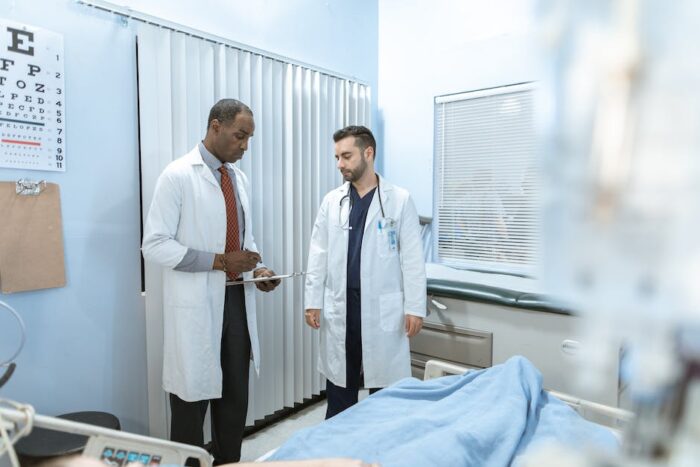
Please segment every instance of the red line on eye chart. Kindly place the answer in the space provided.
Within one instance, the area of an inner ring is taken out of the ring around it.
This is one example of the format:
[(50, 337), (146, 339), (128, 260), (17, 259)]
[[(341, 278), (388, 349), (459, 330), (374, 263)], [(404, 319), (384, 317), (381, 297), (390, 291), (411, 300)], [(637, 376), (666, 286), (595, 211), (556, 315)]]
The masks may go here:
[(19, 144), (31, 146), (41, 146), (41, 143), (37, 142), (23, 141), (19, 140), (1, 139), (0, 141), (4, 143), (13, 144)]

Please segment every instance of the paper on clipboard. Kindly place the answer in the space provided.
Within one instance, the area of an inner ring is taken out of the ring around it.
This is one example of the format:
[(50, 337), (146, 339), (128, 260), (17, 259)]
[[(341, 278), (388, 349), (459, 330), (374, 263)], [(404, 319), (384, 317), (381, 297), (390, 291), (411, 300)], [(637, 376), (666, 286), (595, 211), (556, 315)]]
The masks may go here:
[(250, 283), (270, 281), (298, 276), (301, 276), (305, 274), (305, 272), (296, 272), (292, 273), (266, 277), (262, 276), (260, 277), (243, 280), (227, 281), (225, 285), (241, 285), (246, 283)]

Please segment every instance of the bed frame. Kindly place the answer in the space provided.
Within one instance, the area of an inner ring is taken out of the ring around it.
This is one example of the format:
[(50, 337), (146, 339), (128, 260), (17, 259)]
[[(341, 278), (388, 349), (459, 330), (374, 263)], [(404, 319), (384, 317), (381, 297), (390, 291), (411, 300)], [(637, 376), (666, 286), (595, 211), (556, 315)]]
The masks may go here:
[[(585, 400), (563, 393), (551, 390), (546, 391), (571, 407), (580, 415), (588, 420), (604, 425), (613, 430), (613, 431), (619, 438), (621, 434), (620, 429), (627, 425), (634, 418), (634, 414), (626, 410), (606, 405)], [(428, 360), (425, 367), (424, 380), (427, 380), (448, 375), (457, 375), (476, 370), (474, 369), (451, 363), (438, 360)]]
[[(633, 413), (622, 409), (584, 400), (570, 395), (550, 390), (546, 391), (561, 400), (571, 407), (581, 416), (588, 420), (605, 426), (611, 430), (621, 441), (622, 438), (622, 430), (634, 417)], [(458, 375), (477, 370), (477, 369), (467, 367), (439, 360), (428, 360), (426, 363), (423, 381), (450, 375)], [(261, 462), (267, 460), (278, 448), (274, 448), (256, 460), (256, 462)]]

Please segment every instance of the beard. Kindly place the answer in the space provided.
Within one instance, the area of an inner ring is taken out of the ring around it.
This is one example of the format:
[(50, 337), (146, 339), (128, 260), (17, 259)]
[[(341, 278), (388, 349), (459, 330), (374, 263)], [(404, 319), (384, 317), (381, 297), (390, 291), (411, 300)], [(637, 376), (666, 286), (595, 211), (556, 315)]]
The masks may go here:
[(364, 174), (368, 166), (367, 162), (362, 158), (359, 166), (354, 169), (346, 171), (347, 172), (342, 173), (344, 181), (353, 183), (360, 179)]

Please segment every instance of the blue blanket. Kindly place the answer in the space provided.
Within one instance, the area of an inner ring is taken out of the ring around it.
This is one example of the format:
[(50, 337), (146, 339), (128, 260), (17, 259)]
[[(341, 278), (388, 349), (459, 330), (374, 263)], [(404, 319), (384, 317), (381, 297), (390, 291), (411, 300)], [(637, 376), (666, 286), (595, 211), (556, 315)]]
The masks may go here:
[(519, 457), (528, 449), (542, 442), (553, 441), (580, 447), (590, 444), (600, 449), (615, 450), (618, 446), (617, 440), (610, 430), (585, 420), (564, 403), (542, 390), (542, 375), (525, 357), (513, 357), (503, 364), (457, 376), (448, 376), (427, 381), (408, 378), (376, 393), (350, 409), (318, 425), (298, 432), (276, 451), (270, 460), (282, 460), (342, 457), (360, 459), (366, 462), (379, 462), (383, 466), (498, 466), (517, 465)]

